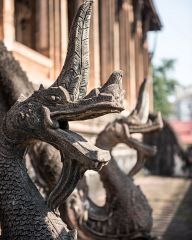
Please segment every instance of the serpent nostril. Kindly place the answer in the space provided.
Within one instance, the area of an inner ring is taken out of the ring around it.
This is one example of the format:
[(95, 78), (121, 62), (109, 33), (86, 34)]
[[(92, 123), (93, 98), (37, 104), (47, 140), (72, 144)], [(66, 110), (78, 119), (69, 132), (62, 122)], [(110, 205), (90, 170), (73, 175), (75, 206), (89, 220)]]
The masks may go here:
[(105, 164), (101, 162), (96, 162), (95, 165), (95, 169), (100, 170), (101, 170), (101, 169)]
[(64, 130), (68, 130), (69, 129), (69, 125), (67, 121), (58, 120), (60, 121), (58, 121), (59, 127), (60, 129)]

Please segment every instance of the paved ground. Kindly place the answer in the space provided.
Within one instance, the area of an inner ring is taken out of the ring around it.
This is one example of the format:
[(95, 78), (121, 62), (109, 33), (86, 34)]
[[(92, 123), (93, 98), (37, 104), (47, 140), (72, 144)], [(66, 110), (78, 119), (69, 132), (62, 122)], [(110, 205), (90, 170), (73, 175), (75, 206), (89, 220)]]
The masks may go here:
[(153, 209), (154, 225), (153, 230), (153, 234), (160, 237), (160, 239), (165, 240), (192, 240), (192, 181), (183, 179), (176, 178), (172, 178), (152, 177), (153, 176), (145, 177), (140, 176), (134, 181), (139, 185), (140, 185), (147, 197)]
[[(153, 209), (153, 213), (154, 223), (152, 235), (159, 236), (159, 239), (166, 240), (192, 240), (192, 180), (190, 180), (179, 178), (167, 178), (151, 176), (144, 177), (142, 173), (136, 177), (135, 182), (136, 184), (140, 185), (140, 186), (147, 197)], [(94, 175), (89, 177), (89, 181), (92, 186), (90, 189), (90, 195), (91, 199), (101, 206), (105, 203), (105, 193), (103, 189), (100, 185), (101, 184), (98, 179), (96, 182), (96, 175)], [(96, 193), (93, 189), (97, 189), (97, 195)]]

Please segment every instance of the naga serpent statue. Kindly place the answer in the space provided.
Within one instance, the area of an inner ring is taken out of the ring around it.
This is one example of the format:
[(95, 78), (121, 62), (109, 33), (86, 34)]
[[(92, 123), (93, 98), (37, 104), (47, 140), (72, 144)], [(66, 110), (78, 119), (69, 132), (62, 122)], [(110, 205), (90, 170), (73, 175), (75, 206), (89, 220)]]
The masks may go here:
[(100, 178), (106, 191), (106, 201), (104, 206), (102, 207), (97, 206), (88, 196), (88, 187), (85, 182), (81, 183), (67, 201), (65, 210), (68, 214), (66, 220), (71, 226), (75, 226), (78, 230), (79, 239), (84, 240), (101, 240), (108, 239), (112, 240), (143, 239), (153, 239), (150, 235), (152, 227), (152, 211), (147, 200), (139, 187), (135, 185), (131, 177), (135, 175), (143, 166), (145, 157), (150, 156), (155, 154), (157, 148), (143, 144), (131, 136), (134, 133), (143, 133), (157, 130), (162, 128), (162, 121), (160, 113), (156, 117), (152, 122), (148, 119), (147, 102), (146, 79), (141, 86), (137, 105), (133, 112), (127, 117), (123, 117), (108, 124), (102, 132), (98, 136), (96, 142), (96, 146), (103, 149), (111, 151), (119, 143), (123, 143), (136, 150), (138, 156), (138, 160), (135, 166), (128, 176), (120, 169), (117, 163), (113, 158), (107, 166), (106, 166), (99, 172)]
[[(25, 239), (76, 239), (76, 231), (69, 231), (59, 216), (57, 216), (54, 212), (58, 207), (71, 193), (79, 180), (88, 169), (99, 170), (110, 160), (110, 156), (109, 152), (98, 148), (88, 142), (79, 135), (69, 130), (68, 121), (84, 120), (97, 117), (112, 112), (119, 112), (123, 110), (122, 105), (121, 84), (122, 72), (114, 72), (106, 83), (102, 88), (93, 90), (86, 96), (86, 91), (88, 79), (89, 59), (88, 43), (89, 39), (89, 29), (92, 4), (93, 1), (87, 0), (80, 8), (74, 21), (71, 30), (67, 56), (64, 66), (58, 78), (50, 87), (46, 89), (41, 85), (38, 91), (36, 91), (28, 98), (21, 97), (16, 102), (1, 119), (0, 131), (0, 217), (2, 234), (1, 239), (5, 240), (12, 239), (16, 239), (20, 240)], [(60, 151), (63, 166), (61, 175), (57, 185), (55, 186), (46, 203), (43, 198), (30, 179), (23, 160), (28, 148), (32, 146), (35, 142), (39, 140), (50, 144)], [(3, 72), (0, 77), (4, 78)]]
[[(169, 176), (174, 176), (175, 174), (175, 156), (178, 155), (182, 162), (182, 167), (184, 171), (188, 170), (190, 166), (186, 150), (183, 147), (176, 133), (167, 120), (163, 119), (163, 128), (159, 133), (155, 132), (151, 132), (147, 133), (144, 134), (143, 140), (146, 144), (150, 144), (153, 143), (156, 147), (157, 145), (157, 152), (154, 156), (150, 156), (148, 160), (145, 164), (146, 169), (152, 174), (154, 175)], [(153, 114), (150, 114), (150, 119), (154, 118)]]

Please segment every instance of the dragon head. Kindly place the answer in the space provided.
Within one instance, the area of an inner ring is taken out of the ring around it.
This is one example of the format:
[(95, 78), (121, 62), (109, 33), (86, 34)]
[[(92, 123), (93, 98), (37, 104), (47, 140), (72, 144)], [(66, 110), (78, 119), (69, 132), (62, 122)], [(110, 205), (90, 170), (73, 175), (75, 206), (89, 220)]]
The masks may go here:
[(129, 175), (132, 176), (136, 174), (144, 165), (144, 161), (145, 157), (155, 155), (156, 151), (156, 147), (147, 145), (141, 142), (134, 138), (133, 134), (138, 133), (142, 134), (150, 132), (155, 131), (163, 127), (163, 123), (162, 118), (160, 113), (157, 113), (153, 119), (149, 119), (149, 102), (148, 82), (146, 78), (141, 85), (136, 106), (132, 112), (126, 117), (122, 117), (115, 120), (111, 123), (109, 123), (106, 127), (98, 136), (96, 143), (97, 146), (102, 147), (102, 149), (110, 150), (118, 144), (123, 143), (136, 150), (138, 155), (137, 163)]
[(69, 121), (84, 120), (101, 116), (108, 113), (123, 111), (122, 102), (121, 86), (122, 76), (122, 71), (114, 72), (104, 86), (93, 90), (86, 96), (88, 79), (89, 65), (89, 31), (92, 3), (94, 1), (88, 0), (82, 4), (72, 25), (70, 36), (67, 56), (62, 70), (58, 78), (50, 87), (46, 89), (41, 85), (38, 91), (36, 91), (27, 99), (19, 99), (7, 113), (4, 119), (3, 128), (6, 133), (7, 138), (18, 146), (25, 146), (30, 144), (36, 140), (40, 140), (48, 143), (52, 145), (60, 151), (63, 164), (63, 169), (58, 183), (50, 195), (48, 202), (49, 206), (52, 210), (56, 209), (69, 195), (73, 190), (79, 179), (87, 169), (98, 170), (110, 160), (110, 154), (106, 151), (98, 148), (91, 144), (79, 135), (69, 130)]

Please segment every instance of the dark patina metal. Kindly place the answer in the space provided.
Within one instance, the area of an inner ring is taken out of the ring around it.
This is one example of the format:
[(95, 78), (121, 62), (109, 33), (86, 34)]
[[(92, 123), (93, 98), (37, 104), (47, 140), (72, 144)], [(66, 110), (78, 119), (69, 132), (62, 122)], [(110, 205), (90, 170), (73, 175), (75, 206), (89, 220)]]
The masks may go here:
[[(98, 89), (93, 90), (86, 96), (86, 90), (88, 81), (89, 59), (89, 30), (91, 11), (93, 1), (87, 0), (80, 8), (73, 23), (70, 36), (68, 51), (65, 63), (60, 75), (53, 85), (47, 89), (42, 86), (28, 98), (20, 98), (3, 117), (1, 120), (0, 133), (1, 137), (0, 142), (0, 203), (2, 238), (6, 239), (75, 239), (77, 234), (73, 231), (69, 231), (61, 219), (50, 210), (55, 211), (58, 207), (71, 193), (79, 180), (87, 169), (100, 170), (110, 159), (110, 155), (108, 151), (102, 150), (92, 145), (79, 135), (69, 130), (68, 121), (84, 120), (97, 117), (112, 112), (121, 112), (122, 108), (121, 82), (122, 72), (114, 72), (104, 86)], [(28, 176), (27, 171), (23, 163), (23, 158), (28, 148), (32, 146), (35, 142), (40, 140), (46, 142), (58, 149), (61, 154), (61, 160), (63, 164), (62, 172), (58, 183), (54, 188), (48, 199), (48, 206)]]
[(91, 239), (98, 240), (111, 239), (109, 240), (126, 239), (152, 239), (150, 235), (152, 227), (152, 210), (145, 196), (140, 188), (134, 184), (132, 177), (144, 166), (145, 157), (154, 155), (157, 149), (153, 146), (145, 144), (135, 139), (132, 134), (135, 133), (144, 133), (159, 130), (162, 126), (162, 121), (160, 113), (151, 121), (149, 118), (149, 104), (147, 94), (147, 82), (145, 79), (141, 87), (136, 107), (128, 117), (123, 117), (115, 120), (107, 125), (103, 131), (98, 136), (96, 142), (96, 146), (111, 152), (114, 147), (119, 143), (123, 143), (136, 150), (137, 152), (137, 163), (127, 176), (119, 167), (116, 161), (112, 158), (109, 164), (102, 169), (99, 173), (102, 182), (106, 192), (106, 201), (104, 206), (100, 207), (93, 202), (88, 196), (88, 187), (85, 181), (83, 182), (67, 201), (68, 222), (77, 228), (80, 239), (85, 240)]

